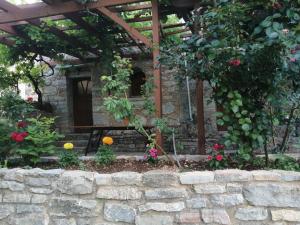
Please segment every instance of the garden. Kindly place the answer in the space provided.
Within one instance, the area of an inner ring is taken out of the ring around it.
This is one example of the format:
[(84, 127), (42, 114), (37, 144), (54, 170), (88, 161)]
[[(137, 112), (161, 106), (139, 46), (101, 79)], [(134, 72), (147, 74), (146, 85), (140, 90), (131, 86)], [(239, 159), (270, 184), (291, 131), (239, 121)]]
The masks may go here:
[(300, 223), (300, 37), (300, 0), (102, 0), (0, 0), (0, 225), (189, 225), (194, 224), (249, 225), (296, 225)]
[[(128, 126), (132, 126), (146, 137), (145, 152), (138, 162), (131, 162), (125, 159), (117, 159), (114, 150), (114, 136), (101, 137), (99, 149), (92, 160), (82, 161), (72, 142), (67, 142), (62, 146), (57, 146), (57, 142), (65, 136), (59, 133), (55, 123), (57, 119), (50, 104), (43, 102), (42, 92), (46, 77), (54, 71), (53, 67), (38, 54), (22, 51), (25, 40), (19, 40), (14, 48), (1, 47), (1, 95), (0, 99), (1, 125), (0, 133), (1, 167), (23, 166), (28, 167), (87, 169), (104, 171), (108, 168), (120, 170), (129, 170), (133, 168), (138, 171), (159, 168), (186, 170), (198, 170), (236, 168), (249, 170), (258, 169), (271, 169), (300, 170), (298, 158), (292, 157), (286, 153), (290, 145), (290, 138), (295, 131), (299, 115), (299, 67), (300, 63), (298, 23), (300, 19), (298, 1), (272, 1), (265, 4), (265, 1), (242, 2), (222, 1), (207, 7), (201, 6), (190, 15), (188, 26), (195, 31), (191, 37), (181, 40), (179, 35), (169, 38), (163, 39), (159, 60), (160, 66), (178, 68), (173, 75), (179, 85), (187, 75), (192, 79), (207, 81), (212, 91), (211, 100), (221, 109), (215, 113), (218, 125), (226, 128), (226, 134), (206, 148), (207, 155), (198, 162), (179, 159), (175, 150), (180, 147), (180, 141), (175, 141), (176, 129), (168, 125), (167, 119), (157, 116), (156, 100), (151, 97), (157, 93), (155, 78), (150, 77), (142, 87), (143, 114), (154, 118), (152, 124), (156, 130), (151, 132), (144, 129), (141, 117), (136, 114), (137, 109), (128, 96), (133, 68), (132, 59), (123, 57), (118, 53), (112, 53), (112, 48), (104, 51), (106, 60), (111, 63), (108, 69), (97, 75), (103, 84), (101, 93), (104, 97), (103, 105), (116, 121), (127, 121)], [(47, 40), (41, 30), (31, 26), (25, 28), (30, 36), (40, 43), (52, 43), (54, 49), (63, 43), (53, 43), (54, 39)], [(18, 96), (18, 82), (26, 82), (32, 85), (37, 96), (36, 102), (31, 96), (24, 100)], [(160, 134), (173, 145), (166, 148), (157, 142), (157, 138)], [(47, 156), (55, 156), (53, 161), (45, 162)], [(233, 153), (228, 153), (227, 149), (235, 149)], [(54, 26), (47, 20), (47, 26)], [(7, 69), (13, 65), (15, 69)], [(66, 24), (62, 20), (61, 26)]]

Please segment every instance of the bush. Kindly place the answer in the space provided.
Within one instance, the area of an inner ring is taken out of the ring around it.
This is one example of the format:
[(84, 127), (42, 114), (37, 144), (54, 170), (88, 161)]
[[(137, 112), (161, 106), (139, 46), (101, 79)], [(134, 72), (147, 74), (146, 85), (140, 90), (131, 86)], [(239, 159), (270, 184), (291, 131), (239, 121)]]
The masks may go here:
[(300, 165), (295, 159), (291, 157), (286, 155), (281, 154), (277, 156), (274, 162), (274, 169), (289, 170), (296, 171), (300, 171)]
[(12, 153), (14, 145), (10, 137), (11, 133), (14, 131), (15, 127), (13, 122), (6, 118), (1, 118), (0, 116), (0, 164), (2, 164)]
[(116, 160), (116, 156), (110, 147), (111, 146), (105, 145), (99, 147), (98, 151), (95, 156), (95, 161), (97, 165), (107, 165), (111, 164)]
[(26, 117), (31, 113), (35, 111), (34, 107), (28, 102), (24, 101), (18, 94), (10, 91), (4, 91), (6, 92), (1, 92), (0, 99), (0, 115), (4, 116), (14, 121), (22, 120)]
[(208, 156), (208, 166), (212, 169), (223, 169), (228, 167), (228, 162), (227, 157), (224, 153), (224, 146), (219, 144), (214, 144), (210, 153)]
[[(26, 128), (21, 128), (27, 131), (18, 132), (15, 138), (14, 138), (17, 143), (16, 153), (22, 157), (26, 164), (34, 165), (39, 162), (42, 155), (51, 155), (55, 153), (56, 149), (55, 142), (64, 136), (59, 134), (55, 131), (53, 129), (55, 118), (40, 117), (34, 118), (27, 119), (28, 124)], [(26, 134), (22, 140), (22, 133)]]
[(72, 166), (76, 166), (80, 165), (80, 161), (78, 157), (77, 153), (76, 153), (72, 150), (65, 150), (59, 154), (59, 165), (64, 168)]

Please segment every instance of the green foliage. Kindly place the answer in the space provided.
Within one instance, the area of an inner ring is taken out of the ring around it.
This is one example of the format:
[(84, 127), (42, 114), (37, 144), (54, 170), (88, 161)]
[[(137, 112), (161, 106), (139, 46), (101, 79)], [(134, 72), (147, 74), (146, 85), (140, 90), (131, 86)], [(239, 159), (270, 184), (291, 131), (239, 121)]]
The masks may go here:
[(96, 164), (101, 165), (109, 165), (113, 163), (116, 159), (116, 156), (110, 146), (106, 145), (101, 145), (103, 146), (100, 146), (95, 156), (95, 160)]
[(298, 161), (293, 158), (289, 156), (280, 154), (281, 155), (276, 156), (276, 160), (275, 158), (273, 167), (274, 169), (289, 170), (296, 171), (300, 171), (300, 165)]
[[(277, 148), (276, 143), (270, 143), (274, 135), (274, 125), (286, 125), (287, 132), (283, 132), (283, 141), (279, 145), (279, 151), (284, 152), (291, 129), (290, 125), (299, 114), (300, 90), (300, 57), (299, 2), (294, 0), (278, 1), (266, 1), (262, 0), (250, 1), (217, 1), (214, 7), (209, 6), (201, 11), (195, 13), (193, 20), (193, 25), (197, 31), (201, 31), (183, 44), (170, 46), (163, 50), (164, 54), (162, 61), (172, 67), (176, 64), (180, 70), (178, 78), (182, 80), (186, 74), (197, 79), (207, 80), (213, 89), (213, 100), (224, 109), (222, 113), (218, 113), (218, 124), (229, 128), (225, 143), (226, 147), (238, 147), (238, 153), (237, 160), (245, 164), (252, 160), (254, 150), (264, 148), (266, 156), (270, 145), (272, 149)], [(290, 119), (286, 123), (286, 118)]]
[(54, 143), (64, 136), (59, 134), (55, 131), (53, 129), (55, 118), (40, 117), (36, 118), (31, 118), (27, 119), (28, 123), (29, 123), (26, 129), (29, 135), (25, 139), (25, 141), (17, 145), (16, 154), (22, 156), (26, 164), (34, 165), (40, 161), (40, 157), (44, 155), (50, 155), (55, 153), (57, 148)]
[(19, 95), (14, 92), (8, 91), (4, 91), (6, 92), (1, 92), (0, 97), (0, 115), (8, 118), (11, 120), (16, 121), (21, 120), (27, 116), (34, 111), (34, 108), (27, 102), (22, 99)]
[(14, 145), (11, 140), (10, 135), (14, 130), (15, 129), (15, 125), (13, 122), (6, 118), (0, 117), (0, 164), (2, 164), (8, 157), (12, 155)]
[(228, 167), (228, 159), (224, 152), (224, 147), (223, 145), (215, 144), (210, 151), (208, 157), (208, 164), (209, 168), (216, 170), (217, 169), (223, 169)]
[(80, 161), (78, 157), (78, 154), (72, 150), (64, 150), (59, 153), (59, 165), (64, 168), (66, 168), (72, 166), (76, 166), (80, 165)]

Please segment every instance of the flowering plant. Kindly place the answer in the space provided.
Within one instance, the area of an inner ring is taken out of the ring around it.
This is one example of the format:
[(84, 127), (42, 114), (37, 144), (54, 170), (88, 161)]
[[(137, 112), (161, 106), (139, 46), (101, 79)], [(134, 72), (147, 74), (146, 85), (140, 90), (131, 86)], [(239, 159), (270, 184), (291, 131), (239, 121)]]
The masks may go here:
[(64, 168), (71, 166), (76, 166), (80, 164), (80, 161), (76, 152), (73, 151), (74, 145), (71, 143), (65, 143), (63, 147), (64, 147), (64, 151), (62, 151), (59, 155), (59, 164)]
[(51, 128), (54, 124), (55, 118), (39, 117), (37, 118), (29, 118), (25, 121), (19, 121), (16, 125), (16, 131), (12, 132), (10, 136), (12, 140), (16, 143), (16, 149), (15, 153), (21, 156), (27, 165), (34, 165), (39, 162), (42, 155), (49, 155), (54, 154), (56, 149), (55, 142), (63, 137)]
[(228, 166), (228, 162), (227, 157), (224, 152), (224, 145), (218, 144), (214, 144), (212, 148), (210, 153), (207, 158), (209, 167), (213, 169), (222, 169), (227, 167)]
[(148, 145), (147, 146), (146, 145), (147, 149), (144, 156), (144, 159), (151, 163), (157, 163), (158, 161), (158, 150), (155, 148)]

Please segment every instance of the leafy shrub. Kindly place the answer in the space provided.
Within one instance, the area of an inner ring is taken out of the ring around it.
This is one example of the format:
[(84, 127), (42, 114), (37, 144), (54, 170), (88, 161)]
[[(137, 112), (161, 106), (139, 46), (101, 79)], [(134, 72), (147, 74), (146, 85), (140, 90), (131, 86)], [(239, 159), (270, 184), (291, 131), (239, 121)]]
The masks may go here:
[(103, 145), (99, 147), (98, 151), (95, 156), (95, 161), (97, 165), (107, 165), (111, 164), (116, 160), (116, 156), (112, 150), (110, 146), (106, 145)]
[(0, 115), (4, 116), (12, 120), (16, 121), (24, 119), (25, 117), (34, 111), (35, 111), (34, 107), (28, 102), (24, 101), (18, 94), (10, 91), (4, 91), (6, 92), (1, 92), (0, 99)]
[(291, 157), (286, 155), (280, 154), (281, 155), (277, 156), (274, 162), (274, 168), (277, 169), (285, 170), (300, 171), (300, 165), (295, 159)]
[(227, 167), (228, 167), (228, 162), (227, 157), (224, 153), (224, 146), (219, 144), (215, 144), (212, 148), (212, 149), (209, 155), (208, 156), (208, 166), (212, 169), (223, 169)]
[(43, 155), (50, 155), (54, 154), (56, 150), (56, 146), (54, 145), (56, 141), (63, 137), (63, 136), (59, 134), (55, 131), (52, 128), (54, 124), (55, 118), (40, 117), (34, 118), (27, 119), (28, 125), (26, 128), (27, 136), (22, 140), (16, 140), (17, 144), (16, 154), (20, 155), (24, 160), (26, 164), (31, 164), (35, 165), (36, 163), (40, 161), (40, 157)]
[(62, 151), (59, 155), (59, 165), (64, 168), (72, 166), (76, 166), (80, 165), (80, 161), (76, 152), (72, 151), (71, 151), (65, 150), (67, 151)]
[(12, 141), (11, 142), (10, 134), (14, 131), (15, 127), (13, 122), (6, 118), (1, 118), (0, 116), (0, 163), (3, 163), (12, 153), (14, 145)]
[(158, 150), (154, 148), (149, 146), (149, 148), (148, 146), (145, 154), (144, 157), (145, 161), (146, 159), (149, 163), (153, 163), (154, 164), (158, 162)]

